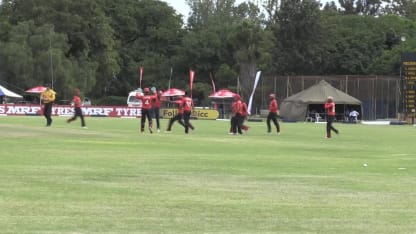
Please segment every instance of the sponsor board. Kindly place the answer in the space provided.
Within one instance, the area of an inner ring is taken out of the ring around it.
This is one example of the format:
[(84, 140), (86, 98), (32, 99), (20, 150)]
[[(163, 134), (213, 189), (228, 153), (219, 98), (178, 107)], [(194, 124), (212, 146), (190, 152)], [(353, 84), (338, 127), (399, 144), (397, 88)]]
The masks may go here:
[[(81, 108), (83, 112), (84, 116), (110, 117), (141, 117), (141, 108), (130, 107), (118, 106), (86, 106)], [(0, 105), (0, 115), (43, 115), (43, 107), (39, 105), (13, 105), (8, 104), (4, 105)], [(52, 116), (70, 116), (74, 114), (74, 107), (66, 105), (54, 105), (52, 109)]]
[[(193, 109), (191, 116), (198, 119), (217, 119), (219, 115), (219, 113), (217, 110), (213, 109)], [(160, 112), (160, 116), (164, 118), (170, 118), (174, 117), (177, 113), (178, 110), (176, 109), (161, 109)]]
[[(84, 116), (101, 117), (121, 117), (125, 118), (132, 117), (141, 117), (141, 108), (136, 107), (116, 106), (86, 106), (81, 108), (83, 112)], [(43, 115), (43, 106), (36, 105), (0, 104), (0, 116), (15, 115)], [(217, 119), (219, 115), (218, 111), (214, 109), (194, 109), (192, 112), (192, 117), (199, 119)], [(65, 105), (54, 105), (52, 109), (52, 116), (70, 116), (74, 114), (74, 110), (73, 106)], [(163, 118), (171, 118), (177, 114), (177, 109), (160, 109), (160, 116)]]

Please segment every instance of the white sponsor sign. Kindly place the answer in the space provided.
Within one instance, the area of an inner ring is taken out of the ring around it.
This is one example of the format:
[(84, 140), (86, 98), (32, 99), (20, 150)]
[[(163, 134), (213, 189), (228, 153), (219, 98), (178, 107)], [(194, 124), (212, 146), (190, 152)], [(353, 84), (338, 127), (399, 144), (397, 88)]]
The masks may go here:
[[(81, 108), (85, 116), (91, 116), (114, 117), (141, 117), (141, 108), (134, 107), (114, 106), (87, 106)], [(43, 113), (42, 106), (36, 105), (17, 105), (8, 104), (4, 105), (0, 105), (0, 115), (42, 115)], [(70, 106), (54, 105), (52, 109), (52, 115), (57, 116), (66, 116), (73, 115), (74, 111), (74, 107)]]

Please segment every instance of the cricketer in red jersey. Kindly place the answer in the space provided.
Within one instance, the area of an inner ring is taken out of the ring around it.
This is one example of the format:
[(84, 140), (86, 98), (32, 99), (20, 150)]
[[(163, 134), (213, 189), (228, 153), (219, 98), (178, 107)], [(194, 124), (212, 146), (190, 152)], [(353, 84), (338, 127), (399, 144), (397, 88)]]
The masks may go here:
[(86, 127), (82, 111), (81, 106), (82, 106), (82, 102), (80, 96), (80, 90), (76, 88), (75, 90), (74, 88), (74, 94), (72, 102), (73, 102), (74, 108), (74, 113), (73, 117), (67, 120), (67, 123), (69, 123), (75, 120), (76, 120), (77, 117), (80, 117), (81, 121), (81, 125), (83, 128), (87, 128)]
[(158, 91), (156, 94), (156, 98), (154, 99), (153, 106), (153, 113), (156, 120), (157, 133), (158, 132), (160, 132), (160, 110), (162, 103), (162, 91)]
[(172, 126), (175, 121), (179, 121), (177, 122), (184, 127), (186, 126), (182, 120), (184, 112), (183, 99), (183, 97), (182, 96), (178, 96), (177, 100), (173, 101), (173, 103), (174, 103), (178, 106), (178, 110), (176, 115), (171, 118), (170, 118), (168, 126), (166, 132), (169, 133), (171, 132)]
[[(241, 124), (241, 129), (245, 131), (248, 131), (250, 127), (246, 125), (244, 125), (244, 121), (248, 116), (248, 110), (246, 102), (245, 103), (242, 99), (241, 101), (241, 111), (242, 115)], [(230, 134), (233, 134), (233, 121), (236, 121), (232, 119), (230, 129)]]
[(246, 102), (245, 103), (242, 99), (242, 118), (243, 116), (241, 126), (242, 130), (247, 131), (248, 131), (250, 127), (246, 125), (244, 125), (245, 118), (246, 119), (247, 119), (249, 114), (248, 113), (248, 108)]
[(194, 128), (190, 121), (191, 113), (192, 115), (193, 101), (191, 97), (186, 96), (182, 98), (183, 104), (182, 102), (184, 113), (183, 111), (183, 116), (185, 127), (185, 134), (187, 134), (189, 133), (189, 129), (190, 127), (193, 131), (194, 129)]
[(148, 128), (150, 133), (153, 133), (152, 126), (152, 120), (151, 115), (152, 103), (155, 98), (156, 100), (156, 95), (154, 95), (150, 94), (150, 89), (146, 87), (143, 91), (144, 91), (144, 95), (142, 96), (136, 96), (136, 99), (140, 99), (142, 101), (141, 116), (141, 133), (145, 132), (144, 131), (145, 123), (147, 117), (149, 126)]
[(238, 134), (242, 134), (242, 130), (241, 126), (242, 126), (243, 117), (242, 112), (243, 112), (242, 107), (242, 103), (240, 95), (237, 94), (234, 98), (234, 102), (232, 104), (232, 115), (233, 115), (231, 119), (232, 128), (232, 132), (235, 136), (238, 132)]
[(333, 122), (335, 118), (336, 113), (335, 108), (335, 104), (333, 98), (334, 97), (329, 96), (327, 99), (326, 103), (324, 105), (327, 117), (327, 122), (326, 126), (327, 138), (331, 138), (331, 130), (335, 132), (337, 134), (339, 134), (339, 131), (332, 126)]
[(269, 95), (270, 100), (269, 107), (269, 113), (267, 117), (267, 132), (270, 133), (271, 133), (271, 121), (273, 122), (276, 128), (277, 134), (280, 134), (280, 126), (277, 118), (278, 116), (277, 111), (278, 113), (278, 103), (275, 94), (274, 95), (273, 93)]

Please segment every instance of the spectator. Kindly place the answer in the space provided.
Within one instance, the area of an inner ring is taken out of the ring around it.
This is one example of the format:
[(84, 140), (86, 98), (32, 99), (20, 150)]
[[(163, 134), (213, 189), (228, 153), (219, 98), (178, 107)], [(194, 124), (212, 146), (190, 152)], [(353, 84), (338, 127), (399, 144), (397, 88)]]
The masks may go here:
[(360, 113), (354, 110), (349, 113), (350, 122), (357, 123), (359, 114)]

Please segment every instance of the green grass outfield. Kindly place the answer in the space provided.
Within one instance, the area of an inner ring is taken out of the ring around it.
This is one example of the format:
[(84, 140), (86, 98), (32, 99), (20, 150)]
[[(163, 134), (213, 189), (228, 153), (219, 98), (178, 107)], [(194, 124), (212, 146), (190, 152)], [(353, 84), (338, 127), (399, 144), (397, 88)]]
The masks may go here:
[[(265, 122), (249, 122), (251, 128), (247, 135), (237, 136), (228, 135), (229, 122), (206, 120), (192, 121), (197, 130), (188, 135), (183, 134), (183, 128), (175, 123), (172, 134), (138, 134), (139, 119), (86, 118), (88, 129), (81, 129), (79, 120), (67, 125), (64, 117), (55, 117), (52, 128), (44, 128), (45, 120), (41, 117), (0, 117), (0, 233), (338, 233), (416, 233), (416, 126), (377, 126), (334, 124), (341, 132), (339, 137), (325, 139), (325, 124), (303, 123), (281, 123), (282, 135), (266, 134)], [(168, 121), (164, 120), (161, 125), (165, 128)]]

